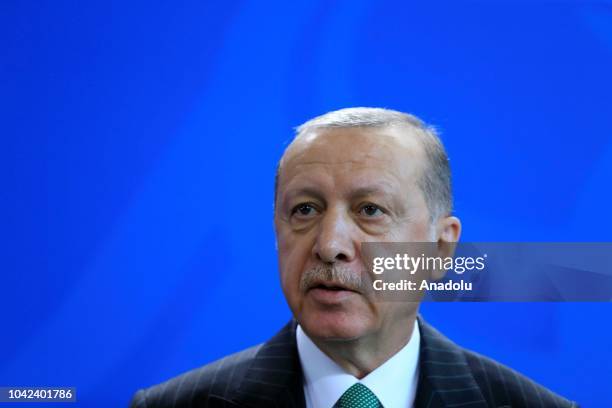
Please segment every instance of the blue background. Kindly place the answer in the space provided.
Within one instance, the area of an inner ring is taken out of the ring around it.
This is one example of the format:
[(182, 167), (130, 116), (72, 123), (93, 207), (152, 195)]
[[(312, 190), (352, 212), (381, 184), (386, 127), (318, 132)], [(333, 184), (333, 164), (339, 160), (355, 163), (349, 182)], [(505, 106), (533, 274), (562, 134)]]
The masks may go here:
[[(272, 222), (273, 178), (275, 165), (292, 134), (291, 128), (324, 111), (349, 106), (383, 106), (410, 112), (439, 127), (453, 166), (457, 215), (463, 219), (465, 241), (611, 241), (610, 209), (612, 164), (612, 1), (436, 1), (188, 2), (58, 1), (41, 2), (3, 1), (0, 7), (0, 135), (1, 274), (0, 385), (76, 385), (81, 406), (95, 407), (126, 406), (133, 392), (268, 338), (291, 317), (279, 287)], [(610, 304), (425, 304), (423, 316), (458, 343), (498, 359), (586, 407), (611, 407), (612, 337)]]

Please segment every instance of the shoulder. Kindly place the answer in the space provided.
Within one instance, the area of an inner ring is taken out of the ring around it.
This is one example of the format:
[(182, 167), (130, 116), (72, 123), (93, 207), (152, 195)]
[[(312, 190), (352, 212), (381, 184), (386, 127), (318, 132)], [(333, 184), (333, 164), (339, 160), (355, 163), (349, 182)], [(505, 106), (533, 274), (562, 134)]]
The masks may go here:
[(516, 371), (485, 356), (459, 346), (447, 338), (437, 330), (428, 324), (419, 315), (419, 327), (421, 331), (421, 376), (423, 389), (428, 391), (423, 394), (426, 398), (431, 398), (436, 394), (449, 405), (463, 403), (467, 397), (474, 403), (501, 408), (523, 408), (527, 407), (564, 408), (578, 407), (576, 404), (560, 396)]
[(488, 401), (497, 401), (502, 400), (509, 406), (516, 407), (531, 406), (570, 408), (578, 405), (560, 396), (516, 371), (489, 358), (469, 350), (461, 349), (477, 383)]
[(246, 371), (258, 351), (262, 345), (260, 344), (185, 373), (160, 384), (139, 391), (134, 395), (130, 407), (137, 408), (187, 407), (204, 405), (208, 406), (212, 399), (218, 401), (224, 401)]

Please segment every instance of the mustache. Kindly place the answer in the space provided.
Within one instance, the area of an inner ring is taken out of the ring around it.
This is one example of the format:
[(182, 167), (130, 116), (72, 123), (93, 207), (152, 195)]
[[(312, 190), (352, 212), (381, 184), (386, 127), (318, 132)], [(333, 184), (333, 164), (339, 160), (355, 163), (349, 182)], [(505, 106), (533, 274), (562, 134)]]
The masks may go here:
[(301, 291), (306, 291), (314, 286), (323, 282), (333, 283), (353, 291), (363, 293), (365, 283), (361, 273), (357, 272), (345, 267), (332, 265), (317, 265), (305, 271), (300, 278), (300, 287)]

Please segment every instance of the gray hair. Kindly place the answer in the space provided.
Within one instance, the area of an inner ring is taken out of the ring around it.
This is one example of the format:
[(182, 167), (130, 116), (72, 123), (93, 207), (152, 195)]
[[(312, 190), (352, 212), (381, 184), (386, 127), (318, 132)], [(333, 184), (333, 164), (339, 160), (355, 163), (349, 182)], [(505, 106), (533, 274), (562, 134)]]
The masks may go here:
[[(294, 140), (301, 136), (314, 130), (333, 128), (349, 128), (353, 127), (380, 128), (395, 126), (407, 126), (414, 130), (421, 142), (427, 159), (427, 163), (418, 181), (418, 185), (423, 193), (426, 201), (432, 222), (445, 215), (449, 215), (452, 210), (452, 203), (451, 176), (448, 156), (435, 128), (427, 124), (413, 115), (389, 109), (362, 107), (356, 107), (332, 111), (312, 119), (295, 128), (296, 132)], [(278, 184), (278, 175), (280, 168), (280, 164), (277, 169), (275, 185), (275, 197)]]

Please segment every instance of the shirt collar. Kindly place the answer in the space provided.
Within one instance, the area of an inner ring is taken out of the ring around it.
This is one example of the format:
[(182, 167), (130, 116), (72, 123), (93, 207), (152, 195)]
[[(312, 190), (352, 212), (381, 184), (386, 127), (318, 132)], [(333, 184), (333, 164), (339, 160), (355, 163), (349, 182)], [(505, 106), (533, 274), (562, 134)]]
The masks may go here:
[(296, 337), (298, 352), (304, 375), (304, 391), (307, 408), (328, 408), (333, 406), (344, 392), (355, 383), (360, 382), (367, 386), (377, 397), (383, 406), (389, 408), (399, 408), (412, 407), (418, 384), (418, 362), (420, 342), (420, 333), (417, 321), (415, 321), (410, 341), (392, 357), (361, 380), (347, 373), (337, 364), (321, 351), (298, 325), (296, 332)]

